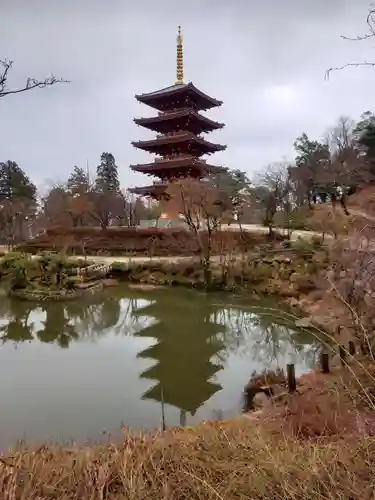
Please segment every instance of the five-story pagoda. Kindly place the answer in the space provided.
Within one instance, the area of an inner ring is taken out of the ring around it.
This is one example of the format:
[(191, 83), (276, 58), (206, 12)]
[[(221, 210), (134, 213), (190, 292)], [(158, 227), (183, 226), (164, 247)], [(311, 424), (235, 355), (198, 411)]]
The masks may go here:
[(207, 95), (194, 86), (192, 82), (184, 83), (183, 76), (183, 50), (181, 28), (179, 26), (177, 40), (177, 79), (174, 85), (157, 91), (146, 94), (136, 95), (138, 101), (151, 107), (158, 111), (157, 115), (149, 118), (134, 118), (135, 123), (157, 133), (156, 138), (145, 141), (132, 142), (133, 146), (159, 156), (152, 162), (138, 165), (130, 165), (132, 170), (150, 175), (159, 178), (151, 185), (133, 188), (131, 191), (136, 194), (153, 198), (162, 202), (165, 217), (173, 216), (168, 211), (168, 197), (166, 192), (169, 183), (177, 179), (191, 177), (200, 179), (205, 177), (208, 173), (220, 170), (222, 167), (211, 165), (200, 157), (225, 150), (226, 146), (209, 142), (201, 134), (223, 128), (224, 124), (211, 120), (200, 112), (222, 105), (222, 102)]

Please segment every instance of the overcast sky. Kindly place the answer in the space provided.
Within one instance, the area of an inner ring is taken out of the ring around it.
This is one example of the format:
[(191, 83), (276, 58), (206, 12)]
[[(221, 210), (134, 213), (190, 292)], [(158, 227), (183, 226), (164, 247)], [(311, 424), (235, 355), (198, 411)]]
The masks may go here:
[(93, 172), (103, 151), (113, 152), (120, 169), (120, 177), (124, 187), (149, 183), (148, 177), (130, 172), (128, 165), (149, 160), (151, 156), (132, 147), (131, 141), (149, 137), (153, 134), (138, 127), (132, 121), (134, 116), (149, 116), (153, 111), (135, 101), (134, 94), (152, 91), (173, 84), (175, 79), (176, 26), (182, 24), (184, 39), (185, 79), (212, 96), (224, 101), (224, 105), (208, 114), (226, 125), (225, 129), (211, 135), (213, 140), (227, 144), (227, 151), (213, 155), (212, 162), (254, 173), (268, 163), (293, 156), (293, 140), (304, 131), (318, 140), (341, 113), (358, 118), (362, 111), (374, 108), (375, 68), (351, 68), (333, 74), (328, 82), (324, 80), (325, 69), (362, 60), (375, 60), (375, 39), (361, 42), (342, 41), (340, 35), (355, 36), (366, 31), (367, 0), (137, 0), (0, 0), (0, 57), (16, 60), (9, 84), (13, 86), (21, 85), (25, 76), (32, 75), (40, 78), (51, 73), (69, 79), (71, 83), (0, 99), (0, 161), (15, 160), (39, 185), (47, 180), (63, 181), (75, 165), (85, 167), (87, 160)]

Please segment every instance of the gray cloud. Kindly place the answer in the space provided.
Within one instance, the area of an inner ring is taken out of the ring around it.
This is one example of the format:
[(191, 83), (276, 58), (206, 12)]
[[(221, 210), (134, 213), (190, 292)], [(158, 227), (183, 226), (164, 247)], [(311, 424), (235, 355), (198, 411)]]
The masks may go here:
[(185, 77), (213, 96), (224, 101), (223, 107), (210, 113), (212, 117), (226, 123), (225, 129), (212, 135), (212, 139), (228, 144), (228, 150), (215, 156), (215, 162), (253, 172), (270, 162), (293, 155), (292, 144), (297, 135), (304, 131), (318, 139), (341, 113), (355, 117), (372, 105), (375, 68), (348, 69), (334, 74), (328, 82), (323, 79), (326, 68), (355, 61), (375, 59), (372, 42), (348, 42), (340, 38), (341, 34), (356, 35), (365, 31), (365, 18), (369, 4), (367, 0), (282, 0), (265, 0), (261, 2), (212, 0), (191, 0), (187, 3), (170, 0), (126, 2), (115, 0), (48, 1), (2, 0), (0, 23), (0, 56), (16, 60), (10, 83), (16, 86), (29, 74), (39, 77), (53, 73), (71, 80), (70, 84), (8, 97), (0, 101), (1, 160), (15, 159), (39, 184), (46, 179), (63, 180), (75, 164), (85, 167), (87, 159), (93, 172), (103, 150), (113, 152), (121, 169), (121, 179), (124, 186), (147, 183), (146, 177), (129, 171), (128, 164), (146, 162), (150, 155), (135, 150), (129, 142), (151, 136), (131, 122), (134, 116), (150, 115), (151, 111), (136, 102), (133, 94), (151, 91), (173, 83), (175, 79), (175, 40), (177, 24), (183, 24), (185, 59)]

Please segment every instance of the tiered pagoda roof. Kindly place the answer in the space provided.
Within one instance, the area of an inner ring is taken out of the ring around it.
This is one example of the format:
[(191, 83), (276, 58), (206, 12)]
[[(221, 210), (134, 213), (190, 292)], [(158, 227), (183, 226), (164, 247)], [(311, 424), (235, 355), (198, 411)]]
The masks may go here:
[(212, 120), (191, 108), (185, 108), (164, 113), (160, 113), (156, 116), (147, 118), (135, 118), (134, 122), (138, 125), (151, 130), (162, 134), (168, 133), (172, 127), (176, 130), (183, 130), (187, 123), (190, 131), (197, 135), (198, 135), (204, 132), (209, 132), (223, 128), (224, 124)]
[(138, 101), (160, 111), (172, 111), (176, 109), (176, 103), (185, 103), (187, 107), (190, 107), (196, 110), (206, 110), (221, 106), (223, 102), (209, 96), (197, 88), (192, 82), (184, 83), (178, 79), (178, 81), (173, 85), (156, 91), (135, 96)]
[(128, 189), (132, 193), (144, 197), (149, 197), (157, 199), (165, 195), (168, 188), (168, 182), (154, 182), (153, 184), (149, 185), (132, 188)]
[(132, 145), (140, 149), (163, 156), (167, 156), (175, 151), (184, 154), (189, 154), (197, 158), (203, 155), (225, 150), (226, 146), (209, 142), (202, 138), (197, 136), (193, 133), (188, 131), (183, 131), (175, 134), (158, 136), (156, 139), (145, 141), (132, 142)]
[(151, 196), (157, 199), (165, 193), (169, 183), (175, 179), (188, 177), (203, 178), (209, 173), (219, 171), (222, 167), (210, 165), (199, 157), (225, 150), (226, 146), (210, 142), (203, 138), (202, 134), (223, 128), (224, 124), (210, 119), (199, 112), (205, 110), (220, 106), (223, 102), (209, 96), (197, 88), (192, 82), (183, 83), (183, 74), (182, 37), (180, 27), (177, 39), (177, 80), (175, 84), (160, 90), (146, 94), (136, 95), (138, 101), (159, 111), (157, 116), (133, 119), (136, 124), (156, 132), (158, 134), (154, 139), (132, 142), (132, 146), (160, 156), (153, 162), (144, 164), (130, 165), (132, 170), (154, 176), (162, 180), (149, 186), (131, 189), (133, 193), (145, 196)]

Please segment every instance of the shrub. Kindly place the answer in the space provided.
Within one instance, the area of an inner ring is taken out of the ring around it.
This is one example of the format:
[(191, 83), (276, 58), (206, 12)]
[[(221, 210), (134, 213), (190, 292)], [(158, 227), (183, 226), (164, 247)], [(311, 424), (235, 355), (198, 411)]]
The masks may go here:
[(294, 276), (293, 282), (294, 282), (298, 290), (302, 293), (307, 293), (315, 289), (316, 289), (316, 284), (314, 280), (309, 276), (305, 275), (300, 275), (296, 274), (296, 276)]
[(27, 267), (27, 263), (24, 259), (20, 259), (14, 261), (10, 269), (11, 283), (11, 287), (13, 290), (22, 288), (26, 288), (29, 284), (28, 272)]
[[(91, 235), (85, 247), (86, 255), (95, 255), (105, 250), (111, 255), (152, 255), (156, 256), (177, 255), (195, 256), (199, 254), (200, 250), (197, 239), (189, 230), (175, 229), (145, 228), (145, 229), (121, 227), (104, 230), (91, 227), (82, 227), (78, 228), (70, 228), (67, 235), (67, 245), (65, 245), (58, 228), (51, 229), (39, 237), (29, 241), (17, 248), (25, 252), (36, 253), (44, 250), (61, 249), (65, 248), (70, 253), (78, 255), (81, 251), (81, 240), (83, 236)], [(233, 247), (240, 252), (246, 252), (253, 249), (256, 245), (267, 241), (267, 235), (251, 233), (247, 231), (231, 231), (229, 236), (228, 231), (218, 231), (213, 234), (212, 241), (212, 251), (221, 254), (227, 251), (233, 251)], [(204, 248), (207, 243), (207, 233), (202, 232), (201, 237)]]
[(266, 280), (272, 276), (272, 266), (266, 263), (258, 262), (257, 265), (252, 266), (244, 271), (244, 278), (249, 282), (256, 284), (262, 283)]
[(121, 273), (122, 272), (126, 272), (129, 270), (129, 266), (126, 263), (122, 262), (117, 262), (117, 261), (112, 263), (111, 268), (112, 272), (117, 272)]
[(12, 268), (15, 264), (15, 263), (20, 261), (25, 262), (31, 259), (25, 254), (21, 252), (11, 252), (6, 254), (2, 260), (1, 265), (2, 269), (4, 270), (8, 270)]
[(82, 278), (79, 276), (71, 276), (66, 279), (66, 286), (68, 289), (72, 289), (75, 288), (76, 285), (82, 282)]
[(283, 247), (288, 249), (292, 247), (292, 242), (290, 240), (286, 240), (282, 242), (282, 245)]
[(312, 258), (315, 252), (315, 249), (312, 243), (312, 242), (300, 237), (295, 241), (293, 242), (292, 247), (298, 255), (307, 260)]
[(311, 239), (311, 244), (314, 249), (320, 249), (322, 246), (322, 238), (316, 235), (314, 235)]

